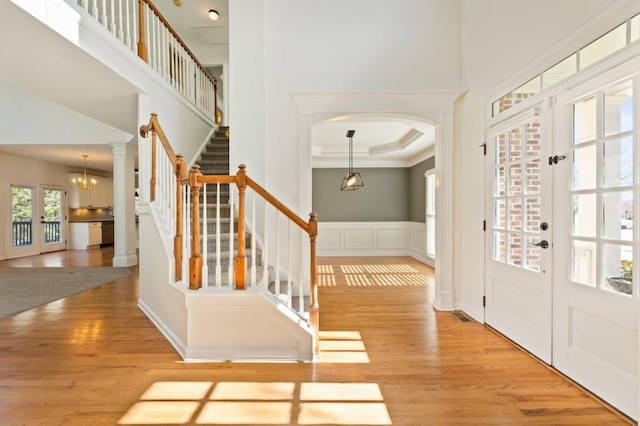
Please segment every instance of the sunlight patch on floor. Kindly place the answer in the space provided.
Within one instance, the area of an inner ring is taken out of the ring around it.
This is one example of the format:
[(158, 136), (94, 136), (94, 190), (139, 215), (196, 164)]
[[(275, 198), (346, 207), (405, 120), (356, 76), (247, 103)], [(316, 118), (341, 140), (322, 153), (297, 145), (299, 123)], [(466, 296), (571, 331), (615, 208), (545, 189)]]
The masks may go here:
[(313, 361), (316, 363), (369, 363), (370, 361), (363, 341), (359, 332), (355, 331), (319, 331), (319, 340), (320, 356)]
[(334, 269), (331, 265), (319, 265), (317, 272), (317, 276), (318, 286), (325, 287), (334, 287), (341, 283), (345, 283), (350, 287), (389, 287), (412, 286), (426, 286), (434, 282), (433, 278), (421, 273), (416, 269), (409, 265), (403, 264), (398, 264), (378, 265), (372, 264), (370, 265), (340, 265), (336, 267), (342, 275), (336, 276)]
[(388, 425), (392, 423), (378, 383), (240, 382), (192, 382), (164, 381), (153, 383), (119, 421), (120, 425), (188, 424), (213, 425), (269, 425), (273, 424), (288, 425), (292, 424), (305, 425), (330, 424), (335, 425)]

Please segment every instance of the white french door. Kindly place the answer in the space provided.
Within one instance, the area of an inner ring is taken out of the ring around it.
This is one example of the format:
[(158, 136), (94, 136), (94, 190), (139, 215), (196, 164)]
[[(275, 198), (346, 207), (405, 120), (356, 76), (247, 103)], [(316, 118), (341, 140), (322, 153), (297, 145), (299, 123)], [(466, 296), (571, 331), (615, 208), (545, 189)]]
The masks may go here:
[(486, 202), (486, 216), (485, 322), (547, 363), (551, 363), (552, 327), (552, 267), (551, 178), (548, 168), (547, 159), (550, 155), (551, 118), (549, 111), (539, 114), (533, 109), (490, 129), (487, 133), (487, 156), (486, 179), (488, 192)]
[(556, 107), (555, 152), (567, 158), (554, 166), (555, 195), (554, 200), (555, 243), (554, 294), (554, 349), (553, 366), (631, 417), (638, 419), (638, 341), (639, 303), (638, 278), (633, 266), (638, 265), (640, 233), (635, 213), (639, 211), (640, 155), (640, 101), (639, 64), (636, 60), (571, 90), (557, 99)]
[(66, 249), (66, 241), (65, 198), (65, 189), (62, 187), (40, 185), (40, 229), (40, 252), (42, 253)]

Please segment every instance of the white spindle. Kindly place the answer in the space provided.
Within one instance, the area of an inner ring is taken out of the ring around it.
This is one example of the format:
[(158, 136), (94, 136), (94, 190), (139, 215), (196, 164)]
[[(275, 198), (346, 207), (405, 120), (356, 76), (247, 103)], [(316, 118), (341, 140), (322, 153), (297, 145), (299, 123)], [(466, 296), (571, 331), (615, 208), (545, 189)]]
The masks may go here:
[(231, 288), (235, 288), (234, 277), (234, 225), (234, 216), (233, 193), (233, 185), (229, 184), (229, 220), (230, 224), (229, 237), (229, 264), (228, 279), (228, 283)]
[(264, 210), (263, 214), (264, 218), (264, 236), (262, 256), (263, 256), (262, 262), (264, 267), (263, 272), (263, 277), (262, 286), (268, 289), (269, 284), (268, 280), (269, 276), (269, 271), (268, 264), (269, 266), (268, 257), (268, 237), (269, 233), (268, 220), (268, 203), (264, 199)]
[(251, 233), (251, 268), (250, 272), (251, 276), (251, 285), (255, 288), (257, 279), (256, 274), (256, 240), (255, 235), (257, 230), (256, 225), (256, 196), (255, 192), (252, 192), (252, 197), (251, 201), (252, 205)]
[(208, 214), (207, 191), (207, 184), (205, 183), (202, 188), (203, 193), (202, 208), (202, 233), (201, 231), (202, 244), (203, 250), (202, 248), (203, 267), (202, 271), (203, 287), (206, 288), (208, 287), (208, 230), (207, 222)]
[(291, 260), (292, 254), (292, 247), (291, 226), (292, 222), (289, 220), (287, 220), (287, 270), (288, 268), (287, 277), (287, 305), (292, 306), (292, 264)]
[(118, 0), (118, 15), (117, 13), (118, 21), (118, 31), (117, 36), (119, 40), (126, 44), (126, 42), (124, 36), (124, 28), (123, 30), (125, 16), (123, 12), (123, 0)]
[(191, 225), (190, 202), (190, 186), (185, 184), (185, 189), (183, 195), (184, 216), (183, 225), (183, 281), (187, 282), (188, 278), (189, 270), (188, 272), (190, 254), (189, 243), (191, 239), (191, 230), (190, 223)]
[(216, 202), (216, 262), (215, 270), (216, 282), (216, 287), (220, 287), (222, 278), (221, 273), (221, 229), (220, 206), (220, 193), (221, 187), (220, 183), (217, 183)]
[(303, 269), (302, 265), (303, 261), (303, 246), (302, 242), (303, 234), (302, 230), (298, 230), (298, 291), (299, 295), (298, 312), (302, 314), (304, 311), (304, 298), (303, 275)]
[(108, 27), (112, 34), (116, 35), (115, 13), (115, 11), (114, 7), (116, 5), (114, 0), (110, 1), (110, 16), (111, 18)]
[(280, 299), (280, 250), (279, 219), (279, 212), (277, 209), (275, 212), (275, 293), (277, 298)]
[(103, 25), (105, 28), (109, 28), (107, 18), (106, 9), (107, 11), (106, 0), (102, 0), (101, 6), (101, 10), (100, 21)]
[(98, 7), (97, 2), (98, 4), (98, 0), (94, 0), (91, 10), (91, 15), (97, 20), (99, 20)]
[(131, 24), (130, 7), (129, 9), (130, 2), (129, 0), (125, 0), (125, 10), (126, 36), (124, 40), (125, 44), (131, 49), (133, 49), (132, 41), (131, 36)]
[(88, 5), (88, 0), (81, 0), (81, 2), (80, 2), (82, 7), (85, 11), (89, 12)]

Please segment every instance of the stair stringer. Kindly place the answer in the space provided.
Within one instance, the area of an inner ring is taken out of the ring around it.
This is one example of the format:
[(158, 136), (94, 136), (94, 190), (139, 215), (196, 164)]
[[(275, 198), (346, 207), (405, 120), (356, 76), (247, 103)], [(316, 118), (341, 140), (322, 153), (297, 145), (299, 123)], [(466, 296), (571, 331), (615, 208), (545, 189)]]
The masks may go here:
[(195, 292), (186, 290), (185, 305), (187, 312), (187, 340), (183, 358), (188, 361), (313, 361), (313, 333), (307, 322), (277, 301), (266, 289), (258, 288), (241, 291), (222, 289), (202, 289)]

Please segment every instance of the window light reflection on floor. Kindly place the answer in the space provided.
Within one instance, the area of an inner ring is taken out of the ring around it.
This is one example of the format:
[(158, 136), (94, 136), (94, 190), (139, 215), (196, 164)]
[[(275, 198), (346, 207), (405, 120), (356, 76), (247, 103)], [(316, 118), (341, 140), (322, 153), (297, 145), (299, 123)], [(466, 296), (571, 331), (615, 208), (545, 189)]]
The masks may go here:
[(400, 264), (391, 264), (387, 265), (339, 265), (335, 269), (330, 265), (319, 265), (317, 270), (318, 286), (323, 287), (334, 287), (343, 283), (350, 287), (375, 287), (426, 286), (433, 283), (433, 279), (417, 270), (410, 265)]
[(318, 383), (264, 382), (157, 382), (152, 384), (119, 421), (120, 425), (186, 424), (215, 425), (232, 425), (236, 424), (253, 425), (287, 424), (310, 425), (322, 424), (343, 425), (392, 425), (379, 385), (375, 383)]

